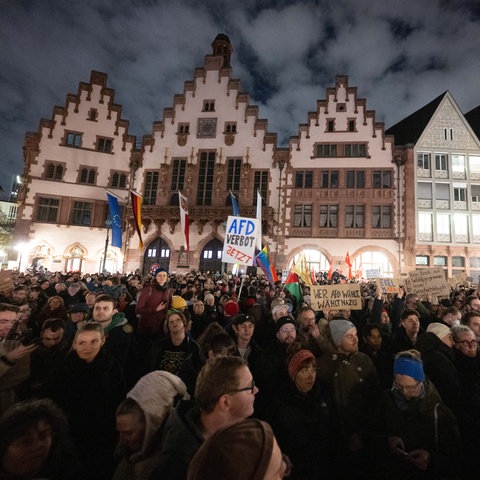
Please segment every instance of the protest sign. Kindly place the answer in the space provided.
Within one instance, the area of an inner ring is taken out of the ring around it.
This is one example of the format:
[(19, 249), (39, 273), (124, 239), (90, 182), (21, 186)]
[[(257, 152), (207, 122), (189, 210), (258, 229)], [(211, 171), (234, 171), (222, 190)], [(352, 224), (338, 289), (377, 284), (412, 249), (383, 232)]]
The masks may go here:
[(340, 310), (344, 309), (357, 310), (362, 310), (362, 298), (359, 284), (337, 284), (333, 285), (310, 286), (311, 296), (311, 305), (313, 309), (326, 311), (331, 310)]
[(365, 275), (367, 279), (371, 279), (376, 278), (380, 276), (380, 269), (378, 268), (374, 269), (366, 269), (365, 271)]
[(252, 266), (253, 264), (253, 259), (255, 252), (256, 238), (259, 223), (257, 219), (234, 216), (228, 216), (226, 231), (222, 255), (222, 262)]
[(2, 270), (4, 271), (0, 271), (0, 292), (10, 294), (10, 293), (13, 289), (13, 285), (12, 272), (11, 270)]
[(410, 272), (405, 284), (408, 294), (413, 292), (423, 299), (425, 299), (429, 296), (448, 297), (450, 294), (450, 288), (445, 278), (445, 274), (442, 267), (436, 267), (428, 269), (415, 271)]
[(394, 293), (398, 293), (400, 285), (397, 279), (391, 278), (377, 278), (376, 280), (376, 284), (378, 288), (382, 294)]
[(465, 272), (461, 272), (448, 279), (448, 283), (454, 288), (459, 284), (465, 283), (467, 280), (467, 275)]

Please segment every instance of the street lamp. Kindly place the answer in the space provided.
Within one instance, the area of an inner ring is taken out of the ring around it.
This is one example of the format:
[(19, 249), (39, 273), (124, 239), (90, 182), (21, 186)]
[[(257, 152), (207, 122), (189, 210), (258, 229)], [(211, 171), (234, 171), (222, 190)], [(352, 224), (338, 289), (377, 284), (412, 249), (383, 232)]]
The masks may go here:
[(106, 261), (108, 248), (109, 240), (109, 231), (112, 223), (110, 217), (110, 216), (105, 220), (105, 225), (107, 228), (105, 243), (104, 253), (103, 260), (102, 272), (105, 273), (106, 271)]
[(20, 242), (14, 247), (18, 254), (18, 258), (17, 262), (18, 264), (18, 268), (17, 266), (19, 273), (21, 270), (22, 256), (26, 251), (27, 247), (27, 243), (25, 242)]

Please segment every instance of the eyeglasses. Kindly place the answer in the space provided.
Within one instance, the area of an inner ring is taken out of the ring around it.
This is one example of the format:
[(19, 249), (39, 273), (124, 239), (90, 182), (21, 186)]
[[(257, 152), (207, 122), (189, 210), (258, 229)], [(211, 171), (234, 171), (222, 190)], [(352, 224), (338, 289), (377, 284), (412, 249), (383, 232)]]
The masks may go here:
[(287, 334), (296, 332), (296, 328), (292, 327), (294, 328), (281, 328), (279, 331), (279, 333), (283, 334)]
[(251, 394), (254, 394), (255, 386), (256, 388), (255, 381), (252, 379), (251, 385), (247, 387), (239, 389), (229, 390), (231, 391), (227, 392), (228, 394), (237, 393), (245, 391), (250, 391)]
[(412, 393), (416, 391), (416, 390), (422, 382), (418, 382), (414, 385), (409, 385), (403, 386), (405, 385), (399, 385), (395, 380), (393, 383), (393, 388), (401, 392), (406, 391), (404, 392)]
[(472, 347), (472, 348), (476, 346), (478, 347), (478, 345), (477, 340), (463, 340), (455, 342), (457, 344), (461, 344), (465, 347)]

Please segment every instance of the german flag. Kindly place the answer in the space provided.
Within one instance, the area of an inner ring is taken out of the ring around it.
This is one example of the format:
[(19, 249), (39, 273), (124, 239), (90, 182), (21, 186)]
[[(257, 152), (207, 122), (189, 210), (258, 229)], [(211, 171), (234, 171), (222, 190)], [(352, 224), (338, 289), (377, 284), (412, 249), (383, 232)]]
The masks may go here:
[(130, 190), (133, 213), (135, 222), (135, 226), (139, 239), (139, 246), (141, 250), (143, 247), (143, 243), (141, 233), (142, 220), (141, 219), (141, 208), (143, 199), (141, 195), (134, 192)]

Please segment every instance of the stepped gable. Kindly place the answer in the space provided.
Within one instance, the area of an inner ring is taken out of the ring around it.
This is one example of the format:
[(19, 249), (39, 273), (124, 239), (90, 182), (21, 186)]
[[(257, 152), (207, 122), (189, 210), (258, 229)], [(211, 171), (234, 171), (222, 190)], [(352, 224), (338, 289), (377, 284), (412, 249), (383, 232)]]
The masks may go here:
[(194, 79), (185, 81), (183, 93), (174, 95), (172, 107), (163, 108), (163, 113), (162, 120), (154, 121), (152, 125), (152, 134), (143, 136), (142, 149), (152, 151), (155, 143), (154, 134), (158, 132), (163, 139), (165, 132), (165, 125), (168, 120), (171, 124), (175, 123), (177, 109), (185, 110), (186, 96), (187, 92), (195, 97), (198, 83), (202, 81), (205, 85), (208, 71), (218, 71), (218, 83), (222, 83), (222, 78), (228, 77), (226, 96), (235, 95), (235, 108), (238, 110), (242, 104), (244, 105), (245, 119), (245, 123), (247, 123), (247, 117), (255, 117), (254, 132), (254, 136), (257, 136), (259, 131), (263, 132), (264, 140), (264, 146), (271, 143), (275, 147), (277, 143), (277, 134), (272, 132), (268, 132), (268, 119), (259, 118), (259, 106), (249, 104), (250, 96), (248, 93), (241, 90), (241, 83), (239, 79), (232, 78), (232, 69), (230, 65), (230, 61), (233, 50), (228, 37), (224, 34), (218, 34), (212, 44), (212, 54), (205, 55), (204, 60), (204, 66), (195, 69), (194, 74)]
[(465, 115), (466, 120), (468, 121), (472, 129), (475, 133), (478, 138), (480, 138), (480, 106), (477, 106), (477, 107), (471, 110), (467, 113)]
[(409, 144), (416, 144), (436, 110), (447, 93), (446, 91), (426, 105), (386, 130), (386, 134), (395, 136), (395, 145), (403, 146)]

